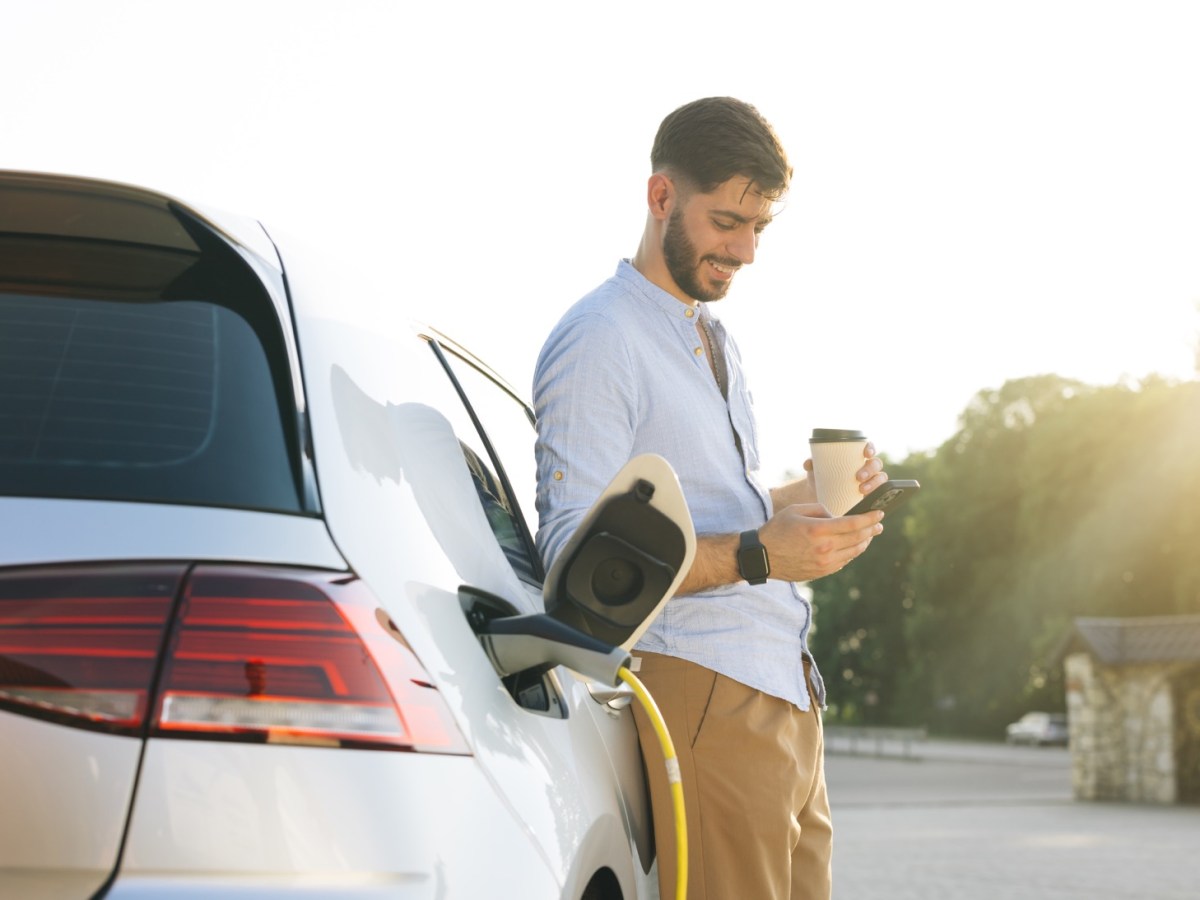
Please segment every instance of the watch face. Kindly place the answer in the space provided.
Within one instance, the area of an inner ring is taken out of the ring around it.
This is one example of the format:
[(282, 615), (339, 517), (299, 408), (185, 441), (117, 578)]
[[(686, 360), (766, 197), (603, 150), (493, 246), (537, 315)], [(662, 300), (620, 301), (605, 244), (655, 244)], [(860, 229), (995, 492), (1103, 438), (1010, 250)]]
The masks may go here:
[(747, 532), (742, 535), (742, 545), (738, 551), (737, 560), (740, 573), (743, 578), (753, 584), (764, 583), (769, 573), (769, 564), (766, 550), (758, 540), (756, 532)]
[(761, 551), (752, 551), (743, 551), (739, 558), (739, 566), (742, 575), (748, 582), (760, 582), (765, 580), (768, 573), (766, 562)]

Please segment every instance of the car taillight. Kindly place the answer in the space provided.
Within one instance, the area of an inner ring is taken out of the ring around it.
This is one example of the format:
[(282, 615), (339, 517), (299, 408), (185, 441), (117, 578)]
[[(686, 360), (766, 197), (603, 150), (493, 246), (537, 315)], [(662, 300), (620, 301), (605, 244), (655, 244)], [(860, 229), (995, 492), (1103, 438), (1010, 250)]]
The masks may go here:
[(165, 631), (185, 570), (183, 566), (149, 565), (16, 570), (0, 574), (0, 702), (6, 707), (57, 721), (123, 734), (141, 733), (161, 651)]
[(201, 566), (185, 577), (184, 568), (149, 565), (25, 571), (0, 575), (0, 705), (69, 724), (127, 734), (457, 753), (469, 752), (442, 697), (364, 585), (354, 577), (262, 567)]

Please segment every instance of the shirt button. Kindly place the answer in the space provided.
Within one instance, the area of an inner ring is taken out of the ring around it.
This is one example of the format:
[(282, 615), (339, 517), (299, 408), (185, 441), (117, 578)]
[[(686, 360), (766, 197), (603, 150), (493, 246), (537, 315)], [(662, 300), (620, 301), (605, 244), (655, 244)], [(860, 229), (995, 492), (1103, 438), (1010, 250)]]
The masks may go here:
[(704, 351), (702, 347), (697, 347), (694, 349), (694, 353), (697, 357), (702, 355)]
[(563, 480), (564, 476), (563, 471), (555, 471), (553, 474), (553, 478), (555, 481), (559, 481)]
[(695, 311), (691, 308), (687, 308), (685, 311), (685, 317), (690, 318), (694, 317)]

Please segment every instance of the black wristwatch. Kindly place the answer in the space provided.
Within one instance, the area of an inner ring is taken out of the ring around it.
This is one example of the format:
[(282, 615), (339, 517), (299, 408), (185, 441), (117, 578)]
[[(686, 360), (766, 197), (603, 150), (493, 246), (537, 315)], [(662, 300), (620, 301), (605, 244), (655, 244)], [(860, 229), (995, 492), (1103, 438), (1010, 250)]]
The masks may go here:
[(761, 542), (757, 530), (749, 530), (741, 533), (740, 538), (740, 544), (737, 554), (737, 563), (741, 577), (751, 584), (761, 584), (765, 583), (770, 572), (770, 568), (768, 556), (766, 549)]

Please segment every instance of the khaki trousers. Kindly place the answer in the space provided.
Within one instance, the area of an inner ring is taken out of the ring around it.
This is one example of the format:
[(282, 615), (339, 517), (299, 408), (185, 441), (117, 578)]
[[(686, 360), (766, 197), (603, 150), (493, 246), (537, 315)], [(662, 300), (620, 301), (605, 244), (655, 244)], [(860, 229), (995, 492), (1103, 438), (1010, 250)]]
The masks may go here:
[[(688, 900), (828, 900), (831, 893), (832, 829), (823, 768), (823, 736), (820, 713), (814, 699), (808, 712), (683, 659), (642, 652), (638, 676), (655, 700), (671, 734), (683, 779), (688, 841)], [(649, 783), (655, 830), (661, 898), (669, 900), (675, 896), (676, 847), (673, 809), (662, 751), (656, 734), (639, 703), (633, 707)]]

